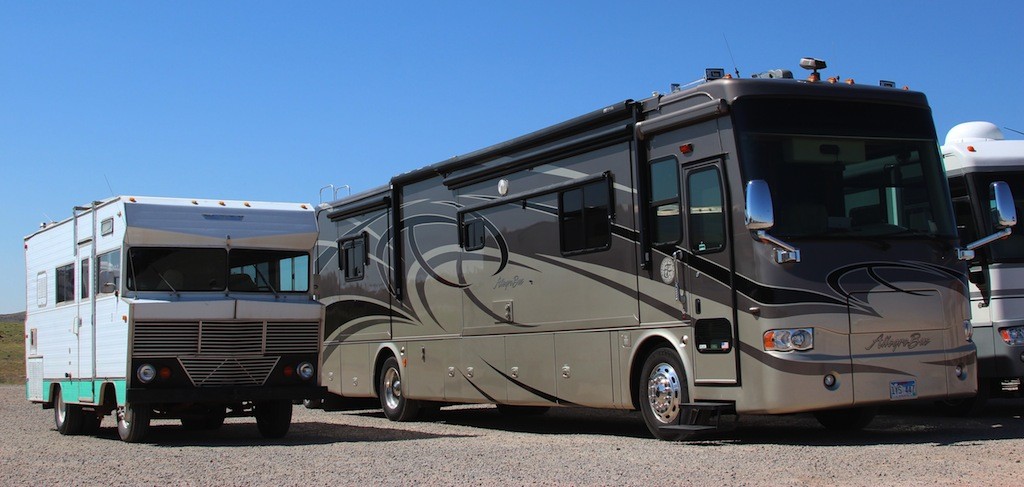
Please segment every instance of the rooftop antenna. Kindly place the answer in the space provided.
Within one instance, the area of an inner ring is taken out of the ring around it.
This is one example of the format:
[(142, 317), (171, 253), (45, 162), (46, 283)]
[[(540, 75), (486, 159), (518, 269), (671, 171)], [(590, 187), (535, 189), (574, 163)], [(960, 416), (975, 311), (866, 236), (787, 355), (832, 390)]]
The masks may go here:
[(115, 197), (116, 195), (113, 190), (108, 178), (107, 177), (105, 173), (104, 172), (103, 176), (106, 183), (110, 192), (112, 197)]
[(1024, 135), (1024, 132), (1018, 130), (1005, 126), (1003, 128), (1010, 131), (1017, 133), (1021, 135)]
[(728, 41), (727, 37), (723, 31), (723, 38), (725, 41), (732, 63), (734, 66), (734, 71), (737, 78), (740, 78), (740, 74)]

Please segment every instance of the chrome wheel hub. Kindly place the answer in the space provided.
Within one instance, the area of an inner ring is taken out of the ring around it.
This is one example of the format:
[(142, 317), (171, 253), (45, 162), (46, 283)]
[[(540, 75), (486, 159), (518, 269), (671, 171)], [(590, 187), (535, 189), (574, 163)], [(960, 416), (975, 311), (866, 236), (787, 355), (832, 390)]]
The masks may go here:
[(383, 392), (386, 404), (388, 408), (393, 410), (399, 407), (402, 396), (402, 389), (401, 378), (397, 369), (393, 368), (389, 368), (385, 373), (383, 387)]
[(679, 414), (681, 399), (681, 386), (678, 375), (673, 366), (666, 363), (659, 363), (652, 371), (647, 380), (648, 390), (647, 398), (650, 410), (658, 421), (667, 424), (674, 423)]

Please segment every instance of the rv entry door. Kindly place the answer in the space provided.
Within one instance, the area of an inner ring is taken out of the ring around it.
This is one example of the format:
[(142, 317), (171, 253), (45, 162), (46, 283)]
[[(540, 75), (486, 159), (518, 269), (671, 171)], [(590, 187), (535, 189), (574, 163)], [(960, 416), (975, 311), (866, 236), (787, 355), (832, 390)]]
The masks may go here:
[(724, 169), (720, 158), (692, 163), (682, 163), (679, 168), (681, 195), (680, 205), (683, 222), (683, 237), (675, 254), (681, 257), (683, 296), (685, 311), (692, 319), (694, 329), (691, 344), (687, 349), (692, 356), (694, 380), (696, 385), (733, 384), (737, 383), (737, 338), (734, 326), (731, 257), (732, 252), (729, 234), (729, 206), (724, 184)]

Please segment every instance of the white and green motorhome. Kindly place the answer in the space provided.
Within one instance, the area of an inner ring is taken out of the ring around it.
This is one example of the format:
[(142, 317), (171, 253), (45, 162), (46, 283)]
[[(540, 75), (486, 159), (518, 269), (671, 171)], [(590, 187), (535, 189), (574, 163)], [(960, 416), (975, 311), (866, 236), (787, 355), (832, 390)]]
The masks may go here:
[(291, 422), (292, 401), (318, 396), (317, 376), (321, 307), (313, 298), (310, 283), (310, 253), (317, 235), (313, 208), (304, 204), (120, 196), (74, 208), (71, 218), (46, 225), (25, 238), (27, 309), (25, 324), (27, 399), (54, 410), (56, 428), (62, 435), (95, 431), (104, 415), (115, 413), (120, 437), (129, 443), (142, 440), (152, 419), (179, 419), (187, 429), (216, 429), (227, 416), (255, 416), (260, 432), (267, 437), (284, 436)]
[[(976, 252), (969, 264), (970, 297), (974, 335), (978, 356), (978, 395), (972, 399), (956, 403), (955, 412), (970, 414), (981, 408), (989, 397), (1019, 397), (1023, 393), (1024, 367), (1024, 235), (1006, 230), (1003, 238)], [(1024, 140), (1006, 140), (1001, 130), (990, 122), (975, 121), (959, 124), (949, 131), (942, 149), (961, 241), (966, 242), (990, 233), (996, 224), (989, 198), (990, 187), (994, 182), (1003, 181), (1014, 191), (1014, 205), (1019, 209), (1024, 203)]]

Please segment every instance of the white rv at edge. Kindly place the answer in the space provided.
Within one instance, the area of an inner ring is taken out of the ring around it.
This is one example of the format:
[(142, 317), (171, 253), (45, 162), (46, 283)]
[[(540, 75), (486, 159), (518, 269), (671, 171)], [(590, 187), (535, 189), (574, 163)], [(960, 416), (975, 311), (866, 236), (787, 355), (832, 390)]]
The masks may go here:
[[(1024, 234), (1007, 232), (1007, 236), (978, 251), (969, 264), (969, 281), (972, 321), (978, 356), (978, 395), (973, 399), (960, 403), (957, 412), (968, 414), (980, 408), (989, 397), (1019, 397), (1023, 391), (1024, 369)], [(1005, 181), (1013, 191), (1015, 206), (1020, 209), (1024, 202), (1024, 140), (1006, 140), (999, 128), (992, 123), (976, 121), (959, 124), (948, 132), (942, 151), (961, 240), (966, 242), (991, 232), (994, 222), (989, 197), (990, 185), (996, 181)]]
[(317, 372), (321, 307), (311, 296), (310, 262), (317, 231), (312, 206), (300, 204), (120, 196), (74, 208), (72, 218), (45, 225), (24, 239), (27, 307), (25, 324), (27, 399), (55, 411), (55, 426), (62, 435), (94, 432), (104, 416), (113, 412), (122, 441), (141, 442), (152, 419), (178, 419), (188, 429), (217, 429), (227, 416), (254, 416), (263, 437), (281, 437), (289, 430), (293, 400), (318, 397)]

